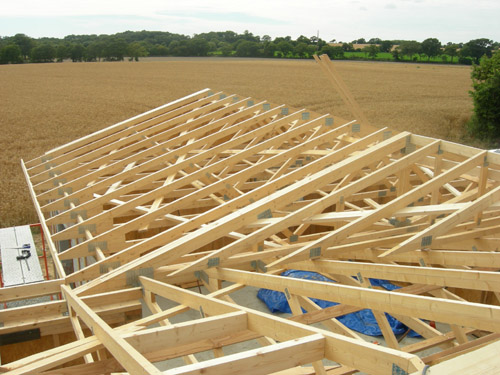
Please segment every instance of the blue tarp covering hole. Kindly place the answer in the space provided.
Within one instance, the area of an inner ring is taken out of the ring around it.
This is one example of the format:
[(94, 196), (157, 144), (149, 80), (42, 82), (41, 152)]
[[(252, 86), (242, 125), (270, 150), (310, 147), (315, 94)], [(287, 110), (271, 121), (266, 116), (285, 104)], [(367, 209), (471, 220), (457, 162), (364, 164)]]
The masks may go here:
[[(364, 309), (357, 312), (338, 317), (339, 321), (352, 330), (371, 336), (381, 336), (382, 333), (371, 310)], [(267, 289), (259, 289), (257, 295), (266, 305), (271, 312), (292, 313), (284, 293)], [(333, 283), (336, 282), (318, 273), (298, 270), (288, 270), (281, 274), (282, 276)], [(405, 325), (386, 313), (388, 321), (395, 335), (400, 335), (405, 333), (408, 329)], [(399, 289), (399, 287), (385, 280), (375, 279), (369, 279), (372, 286), (382, 287), (386, 290), (392, 290)], [(338, 303), (311, 298), (312, 301), (322, 308), (338, 305)], [(410, 331), (409, 336), (418, 337), (419, 335), (413, 331)]]

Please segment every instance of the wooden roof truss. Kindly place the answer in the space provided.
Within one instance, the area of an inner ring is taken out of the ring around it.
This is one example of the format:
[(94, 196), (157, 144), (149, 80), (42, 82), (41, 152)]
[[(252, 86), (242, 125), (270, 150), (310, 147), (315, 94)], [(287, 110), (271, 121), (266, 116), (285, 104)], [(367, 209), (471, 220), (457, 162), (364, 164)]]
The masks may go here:
[[(61, 292), (62, 300), (0, 310), (0, 336), (35, 328), (55, 342), (39, 353), (20, 355), (0, 367), (12, 374), (162, 373), (154, 364), (181, 357), (186, 365), (168, 370), (166, 374), (285, 373), (351, 374), (359, 370), (371, 374), (421, 374), (425, 367), (498, 340), (500, 332), (500, 265), (499, 240), (500, 155), (405, 132), (399, 133), (333, 117), (206, 89), (52, 150), (22, 165), (42, 225), (45, 229), (58, 278), (49, 282), (2, 289), (2, 303)], [(266, 288), (284, 292), (294, 315), (287, 319), (263, 313), (236, 302), (232, 294), (249, 287)], [(335, 318), (365, 308), (371, 309), (384, 335), (385, 345), (374, 345)], [(384, 313), (389, 313), (424, 337), (418, 342), (404, 346), (391, 331)], [(314, 271), (332, 278), (336, 283), (287, 278), (279, 275), (285, 269)], [(402, 288), (390, 292), (370, 286), (369, 278), (387, 279)], [(322, 310), (310, 298), (326, 299), (340, 304)], [(255, 342), (255, 348), (228, 354), (240, 342)], [(197, 353), (213, 350), (213, 359), (198, 362)], [(202, 285), (208, 290), (207, 295), (185, 288)], [(425, 356), (418, 353), (433, 347), (438, 353)], [(439, 330), (427, 324), (427, 320), (442, 323)], [(181, 324), (169, 321), (175, 317), (186, 316)], [(172, 307), (164, 308), (158, 301), (169, 300)], [(58, 343), (65, 333), (72, 338)], [(322, 322), (323, 329), (311, 324)], [(142, 315), (143, 305), (150, 313)]]

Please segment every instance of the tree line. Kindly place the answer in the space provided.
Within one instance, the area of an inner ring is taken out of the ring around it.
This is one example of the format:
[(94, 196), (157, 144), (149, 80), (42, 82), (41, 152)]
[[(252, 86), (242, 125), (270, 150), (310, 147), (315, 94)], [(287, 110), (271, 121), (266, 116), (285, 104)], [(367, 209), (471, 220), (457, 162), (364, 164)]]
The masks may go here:
[(347, 42), (325, 41), (315, 36), (309, 37), (301, 36), (294, 40), (289, 36), (272, 38), (267, 35), (261, 37), (246, 31), (241, 34), (231, 31), (203, 33), (192, 36), (156, 31), (128, 31), (111, 35), (69, 35), (63, 38), (32, 38), (24, 34), (17, 34), (13, 36), (0, 37), (0, 64), (32, 62), (61, 62), (68, 59), (74, 62), (113, 61), (121, 61), (127, 58), (138, 61), (140, 57), (151, 56), (222, 56), (309, 59), (315, 54), (326, 54), (333, 59), (372, 59), (396, 61), (442, 62), (467, 64), (478, 63), (483, 54), (490, 57), (493, 50), (498, 49), (499, 43), (486, 38), (471, 40), (465, 43), (448, 43), (444, 45), (436, 38), (428, 38), (422, 42), (401, 40), (382, 40), (378, 38), (372, 38), (367, 41), (363, 38)]

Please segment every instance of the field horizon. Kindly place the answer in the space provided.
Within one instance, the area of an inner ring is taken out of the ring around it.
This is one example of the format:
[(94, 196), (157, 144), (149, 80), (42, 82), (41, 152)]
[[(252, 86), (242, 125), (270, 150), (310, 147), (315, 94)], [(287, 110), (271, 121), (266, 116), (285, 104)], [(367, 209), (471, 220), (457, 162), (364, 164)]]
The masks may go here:
[[(53, 148), (146, 111), (205, 88), (262, 100), (340, 117), (350, 120), (354, 119), (315, 62), (311, 60), (281, 60), (208, 57), (210, 58), (147, 58), (137, 62), (62, 63), (13, 65), (0, 66), (0, 98), (3, 104), (0, 110), (0, 138), (2, 174), (0, 181), (0, 227), (38, 222), (19, 163), (20, 159), (29, 160)], [(463, 126), (472, 113), (472, 101), (467, 92), (471, 89), (470, 67), (466, 66), (354, 61), (334, 61), (338, 71), (372, 125), (379, 127), (387, 126), (398, 131), (406, 130), (418, 134), (478, 146), (465, 138)]]

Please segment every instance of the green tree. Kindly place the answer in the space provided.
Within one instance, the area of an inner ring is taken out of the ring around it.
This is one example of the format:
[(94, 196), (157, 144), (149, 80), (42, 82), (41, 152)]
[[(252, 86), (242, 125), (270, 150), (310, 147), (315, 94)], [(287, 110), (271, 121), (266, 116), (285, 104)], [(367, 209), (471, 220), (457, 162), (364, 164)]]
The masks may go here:
[(500, 51), (497, 51), (491, 58), (484, 56), (480, 61), (479, 65), (474, 65), (471, 74), (473, 89), (470, 93), (473, 99), (474, 105), (474, 113), (468, 125), (469, 131), (474, 135), (482, 139), (489, 140), (494, 140), (498, 147), (500, 135)]
[(155, 44), (157, 45), (152, 46), (150, 50), (150, 55), (155, 56), (168, 56), (169, 52), (168, 48), (166, 46), (159, 44)]
[(374, 44), (369, 44), (371, 45), (365, 46), (362, 51), (373, 59), (375, 59), (380, 51), (379, 47), (378, 46)]
[(13, 64), (22, 63), (23, 61), (21, 48), (16, 44), (10, 44), (0, 49), (0, 64), (7, 64), (11, 63)]
[(127, 50), (128, 56), (129, 56), (131, 60), (139, 61), (139, 57), (143, 57), (148, 56), (148, 52), (142, 42), (134, 42), (130, 44), (129, 43)]
[(334, 47), (329, 45), (326, 45), (321, 48), (320, 54), (326, 54), (332, 59), (342, 59), (344, 56), (344, 51), (342, 47), (338, 46)]
[(342, 47), (345, 52), (354, 52), (354, 48), (352, 43), (344, 43), (343, 42)]
[(383, 52), (391, 52), (393, 45), (394, 45), (392, 41), (388, 40), (382, 40), (380, 44), (380, 51)]
[(444, 49), (444, 53), (449, 56), (450, 56), (451, 63), (453, 63), (454, 57), (458, 55), (458, 48), (459, 48), (457, 44), (450, 43), (446, 45)]
[(35, 43), (34, 39), (24, 34), (16, 34), (13, 38), (13, 42), (19, 46), (21, 50), (23, 58), (26, 60), (29, 58), (31, 50), (35, 47)]
[(30, 53), (31, 61), (37, 63), (53, 62), (54, 59), (56, 55), (56, 51), (54, 46), (50, 44), (46, 43), (37, 46), (32, 49)]
[(302, 35), (301, 35), (297, 38), (296, 42), (299, 43), (305, 43), (306, 45), (311, 44), (311, 42), (310, 38), (308, 38)]
[(272, 40), (270, 36), (266, 34), (267, 35), (264, 35), (261, 39), (261, 41), (265, 43), (267, 42), (271, 42)]
[(127, 52), (127, 45), (126, 41), (122, 38), (111, 38), (106, 44), (103, 52), (105, 60), (110, 61), (123, 61), (125, 56)]
[(104, 56), (104, 52), (106, 47), (106, 43), (104, 41), (100, 40), (96, 40), (88, 45), (86, 49), (86, 53), (87, 61), (101, 61), (101, 60)]
[(433, 57), (438, 56), (441, 52), (441, 44), (439, 40), (435, 38), (429, 38), (425, 40), (424, 40), (421, 45), (421, 52), (425, 54), (428, 58), (428, 62)]
[(415, 41), (403, 41), (400, 45), (400, 50), (402, 55), (404, 56), (408, 56), (409, 59), (412, 60), (414, 55), (420, 53), (421, 49), (421, 45), (419, 42)]
[(258, 43), (252, 41), (244, 40), (238, 44), (236, 51), (236, 55), (240, 57), (255, 57), (258, 55), (259, 45)]
[(491, 57), (492, 55), (493, 41), (485, 38), (478, 39), (472, 40), (464, 44), (463, 48), (461, 49), (460, 53), (462, 57), (469, 57), (473, 58), (474, 62), (477, 64), (484, 55)]
[(56, 49), (56, 58), (57, 62), (61, 62), (66, 58), (69, 56), (68, 48), (63, 44), (59, 44)]
[(282, 53), (282, 57), (290, 57), (294, 50), (294, 46), (289, 42), (285, 40), (281, 40), (277, 45), (277, 50)]
[(307, 58), (309, 57), (308, 50), (308, 45), (302, 41), (295, 46), (295, 51), (300, 58)]
[(76, 43), (72, 45), (71, 44), (69, 52), (69, 56), (73, 62), (81, 62), (84, 60), (85, 54), (85, 48), (82, 44), (78, 43)]
[(316, 45), (311, 44), (307, 46), (307, 52), (309, 56), (309, 57), (313, 57), (313, 55), (317, 53), (317, 49)]
[(226, 42), (221, 42), (219, 45), (219, 50), (222, 54), (224, 56), (229, 56), (232, 54), (233, 50), (233, 48), (231, 44)]
[(393, 57), (394, 60), (396, 61), (400, 61), (400, 59), (401, 51), (399, 47), (392, 49), (391, 53)]
[(197, 36), (192, 39), (188, 42), (189, 54), (192, 56), (207, 56), (210, 48), (209, 49), (209, 44), (205, 38)]

